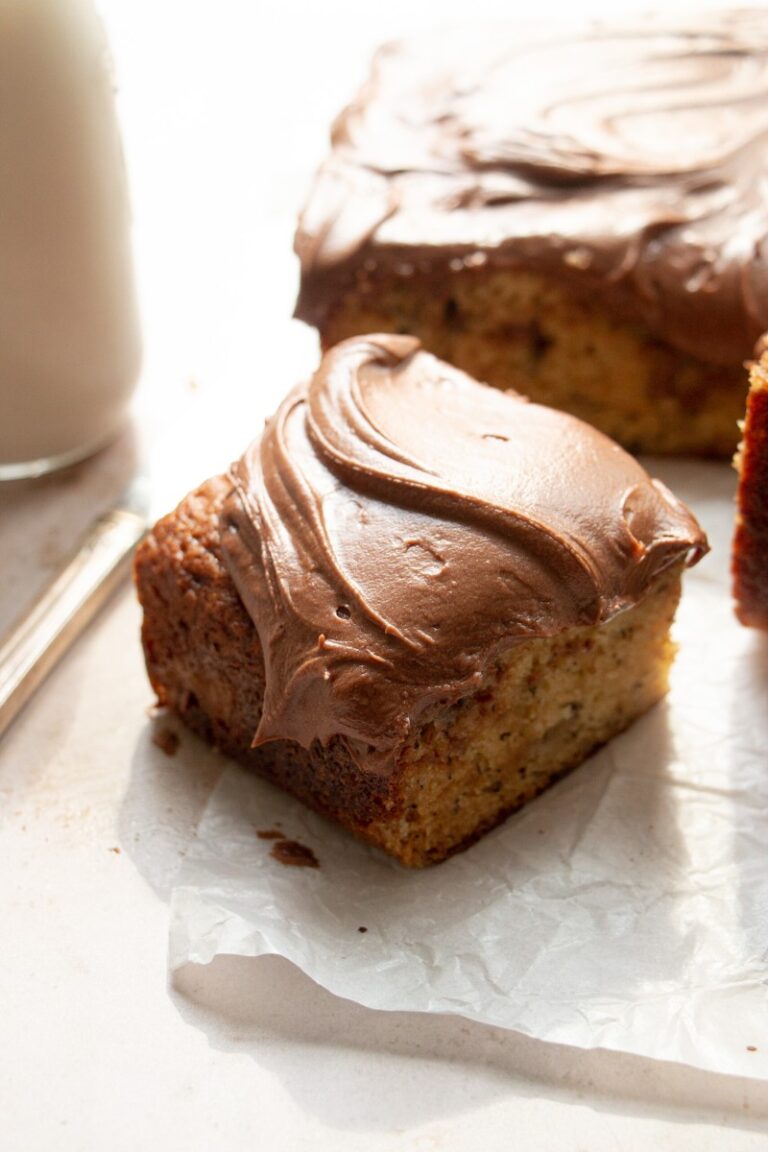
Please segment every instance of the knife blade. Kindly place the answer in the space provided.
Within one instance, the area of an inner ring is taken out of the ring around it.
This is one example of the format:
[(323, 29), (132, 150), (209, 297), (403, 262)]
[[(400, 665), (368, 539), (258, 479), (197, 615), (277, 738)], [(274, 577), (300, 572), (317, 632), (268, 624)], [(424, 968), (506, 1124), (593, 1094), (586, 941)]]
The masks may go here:
[(181, 421), (173, 420), (173, 427), (141, 460), (134, 475), (115, 503), (92, 523), (76, 550), (0, 644), (0, 738), (74, 641), (81, 634), (129, 574), (135, 548), (159, 516), (172, 509), (191, 487), (206, 477), (206, 463), (214, 473), (229, 462), (219, 438), (212, 434), (216, 421), (205, 420), (206, 406), (198, 397), (191, 401)]

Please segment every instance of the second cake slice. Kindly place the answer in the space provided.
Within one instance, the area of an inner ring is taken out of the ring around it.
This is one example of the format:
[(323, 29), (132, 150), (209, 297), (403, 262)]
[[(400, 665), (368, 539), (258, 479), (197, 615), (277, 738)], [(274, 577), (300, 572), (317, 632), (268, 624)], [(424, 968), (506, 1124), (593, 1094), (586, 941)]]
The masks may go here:
[(742, 364), (768, 323), (767, 269), (768, 195), (763, 177), (768, 101), (764, 70), (768, 42), (764, 10), (739, 9), (682, 16), (677, 11), (576, 27), (527, 30), (515, 18), (488, 28), (479, 23), (381, 48), (362, 91), (334, 122), (331, 151), (319, 171), (301, 216), (295, 242), (303, 271), (296, 315), (317, 327), (325, 347), (369, 330), (414, 334), (431, 351), (501, 389), (511, 387), (587, 420), (635, 452), (732, 456), (745, 395)]

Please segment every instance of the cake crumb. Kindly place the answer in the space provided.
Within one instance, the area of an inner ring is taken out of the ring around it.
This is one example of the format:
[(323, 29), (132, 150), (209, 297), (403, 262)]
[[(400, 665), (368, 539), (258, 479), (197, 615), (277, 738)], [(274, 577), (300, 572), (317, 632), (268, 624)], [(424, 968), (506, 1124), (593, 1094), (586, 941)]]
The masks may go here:
[(284, 840), (286, 835), (278, 829), (274, 828), (268, 829), (257, 830), (257, 838), (264, 840)]
[(120, 854), (121, 850), (119, 846), (114, 846), (110, 848), (109, 847), (109, 851), (116, 854)]
[(753, 1045), (747, 1045), (745, 1049), (749, 1052), (755, 1052), (757, 1051), (757, 1047)]
[(279, 862), (287, 866), (319, 868), (319, 862), (313, 851), (309, 848), (297, 841), (282, 839), (276, 841), (272, 847), (270, 855)]
[(357, 930), (358, 930), (359, 933), (366, 933), (367, 931), (367, 927), (363, 926), (359, 926)]
[(167, 728), (160, 728), (152, 735), (152, 742), (166, 755), (170, 757), (175, 755), (180, 743), (180, 739), (177, 733)]

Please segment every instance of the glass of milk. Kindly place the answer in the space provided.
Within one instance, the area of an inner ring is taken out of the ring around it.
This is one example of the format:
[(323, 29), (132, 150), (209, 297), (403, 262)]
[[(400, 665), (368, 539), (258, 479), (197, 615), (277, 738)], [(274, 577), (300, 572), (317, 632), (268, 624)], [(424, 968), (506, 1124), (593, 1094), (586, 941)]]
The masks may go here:
[(110, 61), (103, 29), (90, 0), (0, 0), (0, 480), (39, 475), (86, 457), (113, 438), (122, 427), (139, 368), (140, 345), (130, 242), (130, 220), (125, 170), (115, 111)]

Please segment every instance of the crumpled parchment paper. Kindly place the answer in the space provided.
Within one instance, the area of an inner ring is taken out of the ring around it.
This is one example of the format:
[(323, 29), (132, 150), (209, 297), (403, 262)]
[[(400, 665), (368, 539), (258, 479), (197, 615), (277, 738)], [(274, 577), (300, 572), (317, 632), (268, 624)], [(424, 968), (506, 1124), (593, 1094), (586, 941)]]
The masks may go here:
[[(373, 1008), (451, 1013), (564, 1044), (615, 1049), (727, 1073), (768, 1077), (768, 639), (740, 627), (732, 615), (728, 573), (734, 481), (728, 466), (653, 462), (649, 467), (694, 507), (710, 537), (714, 552), (689, 574), (675, 630), (680, 648), (668, 700), (570, 776), (468, 851), (429, 871), (409, 872), (234, 766), (226, 770), (208, 804), (172, 896), (170, 965), (204, 964), (220, 953), (286, 956), (328, 990)], [(320, 868), (290, 868), (278, 863), (256, 831), (276, 828), (315, 851)]]

